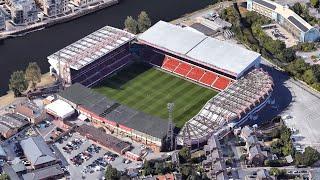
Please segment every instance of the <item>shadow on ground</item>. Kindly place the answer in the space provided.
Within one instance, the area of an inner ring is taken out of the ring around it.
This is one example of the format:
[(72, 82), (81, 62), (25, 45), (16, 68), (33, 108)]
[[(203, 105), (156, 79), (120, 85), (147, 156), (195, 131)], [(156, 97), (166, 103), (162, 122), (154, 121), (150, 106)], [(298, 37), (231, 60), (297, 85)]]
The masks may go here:
[(268, 121), (279, 115), (280, 113), (289, 107), (292, 101), (293, 103), (294, 97), (289, 88), (285, 86), (285, 82), (290, 78), (287, 73), (278, 70), (269, 66), (268, 66), (261, 64), (261, 67), (271, 75), (273, 79), (274, 83), (274, 88), (271, 99), (276, 101), (274, 105), (268, 105), (259, 112), (258, 113), (258, 119), (249, 121), (245, 124), (253, 125), (254, 124), (258, 124), (263, 122)]

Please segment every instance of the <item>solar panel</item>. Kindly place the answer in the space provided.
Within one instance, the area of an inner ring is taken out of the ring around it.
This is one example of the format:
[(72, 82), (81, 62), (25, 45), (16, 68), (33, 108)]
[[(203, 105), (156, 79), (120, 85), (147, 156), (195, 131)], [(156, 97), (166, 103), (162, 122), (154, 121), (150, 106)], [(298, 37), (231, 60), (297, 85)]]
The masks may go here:
[(295, 25), (301, 30), (304, 32), (308, 32), (306, 31), (310, 30), (299, 21), (295, 18), (292, 16), (290, 16), (288, 17), (289, 21), (290, 21)]

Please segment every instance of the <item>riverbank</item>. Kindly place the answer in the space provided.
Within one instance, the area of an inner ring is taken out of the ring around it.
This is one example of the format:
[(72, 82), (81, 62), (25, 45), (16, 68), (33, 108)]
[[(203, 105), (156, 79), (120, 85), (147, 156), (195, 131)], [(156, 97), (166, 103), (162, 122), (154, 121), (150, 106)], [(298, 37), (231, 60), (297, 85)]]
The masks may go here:
[[(8, 91), (7, 94), (4, 95), (0, 97), (0, 109), (11, 104), (17, 100), (22, 99), (24, 99), (24, 97), (16, 98), (14, 97), (14, 93), (12, 91)], [(55, 80), (54, 79), (49, 73), (46, 73), (41, 76), (41, 82), (37, 84), (37, 87), (41, 87), (46, 86), (53, 84)]]
[(119, 3), (119, 1), (117, 0), (105, 0), (98, 2), (98, 4), (85, 7), (81, 9), (79, 9), (64, 16), (53, 18), (55, 19), (50, 19), (46, 20), (24, 27), (17, 27), (15, 26), (16, 29), (7, 31), (4, 31), (0, 33), (0, 40), (3, 40), (10, 37), (16, 37), (23, 36), (29, 33), (49, 27), (53, 26), (57, 24), (64, 23), (78, 18), (89, 14), (111, 6)]

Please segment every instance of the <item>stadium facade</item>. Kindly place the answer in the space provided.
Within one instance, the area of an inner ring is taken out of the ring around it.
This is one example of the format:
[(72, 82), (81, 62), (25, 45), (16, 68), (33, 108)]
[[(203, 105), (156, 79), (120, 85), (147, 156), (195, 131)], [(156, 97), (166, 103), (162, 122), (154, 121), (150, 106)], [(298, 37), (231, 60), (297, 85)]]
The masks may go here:
[(302, 42), (313, 42), (319, 40), (320, 36), (319, 30), (313, 27), (298, 15), (294, 12), (287, 6), (283, 6), (279, 4), (269, 0), (247, 0), (247, 9), (250, 11), (254, 11), (271, 19), (275, 21), (281, 25), (285, 28)]
[(130, 44), (135, 37), (136, 36), (125, 31), (108, 26), (106, 26), (62, 49), (55, 53), (47, 57), (50, 65), (50, 73), (58, 76), (66, 86), (78, 82), (88, 87), (93, 86), (108, 75), (125, 65), (132, 60), (129, 50)]

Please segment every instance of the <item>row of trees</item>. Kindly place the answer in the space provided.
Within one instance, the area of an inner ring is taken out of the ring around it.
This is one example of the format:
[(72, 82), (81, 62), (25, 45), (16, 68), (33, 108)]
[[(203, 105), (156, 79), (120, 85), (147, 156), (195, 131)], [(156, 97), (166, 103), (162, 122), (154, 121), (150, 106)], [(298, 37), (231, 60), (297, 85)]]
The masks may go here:
[[(306, 21), (312, 25), (316, 25), (320, 23), (320, 20), (314, 17), (309, 14), (309, 10), (307, 6), (305, 5), (300, 4), (302, 3), (295, 3), (291, 8), (292, 10)], [(317, 7), (319, 6), (319, 0), (311, 0), (311, 5)]]
[(288, 73), (296, 78), (301, 80), (305, 82), (317, 90), (320, 91), (320, 65), (316, 64), (317, 65), (311, 65), (307, 63), (302, 59), (296, 59), (296, 60), (290, 63), (286, 66), (284, 67), (285, 69)]
[(310, 2), (311, 6), (315, 8), (319, 8), (319, 4), (320, 4), (319, 0), (310, 0)]
[[(316, 45), (313, 43), (301, 43), (296, 46), (290, 48), (286, 48), (284, 42), (278, 40), (274, 40), (270, 37), (262, 30), (261, 25), (270, 23), (270, 20), (254, 12), (247, 12), (245, 17), (241, 17), (237, 11), (235, 7), (228, 7), (221, 13), (221, 17), (233, 24), (232, 30), (235, 32), (237, 39), (248, 46), (253, 50), (262, 54), (262, 56), (266, 57), (271, 60), (279, 66), (285, 69), (291, 75), (298, 79), (302, 80), (316, 89), (320, 91), (320, 65), (310, 65), (304, 62), (303, 60), (296, 57), (296, 51), (312, 51), (316, 49)], [(298, 3), (291, 8), (298, 14), (304, 14), (308, 17), (308, 13), (302, 5)]]
[(279, 156), (284, 156), (293, 155), (294, 153), (293, 145), (291, 139), (291, 134), (292, 134), (290, 129), (285, 126), (282, 126), (280, 133), (280, 138), (272, 143), (271, 146), (271, 151), (273, 154), (277, 154)]
[(40, 68), (37, 64), (36, 62), (30, 62), (25, 71), (15, 71), (11, 76), (9, 82), (9, 89), (13, 91), (15, 96), (16, 97), (21, 95), (22, 93), (23, 92), (27, 90), (29, 86), (33, 89), (36, 87), (37, 83), (39, 83), (41, 80), (41, 72)]
[(138, 19), (136, 21), (132, 16), (128, 16), (124, 22), (125, 28), (126, 29), (130, 32), (134, 34), (145, 32), (150, 26), (151, 28), (151, 21), (148, 15), (145, 11), (140, 11), (142, 12), (138, 15)]

